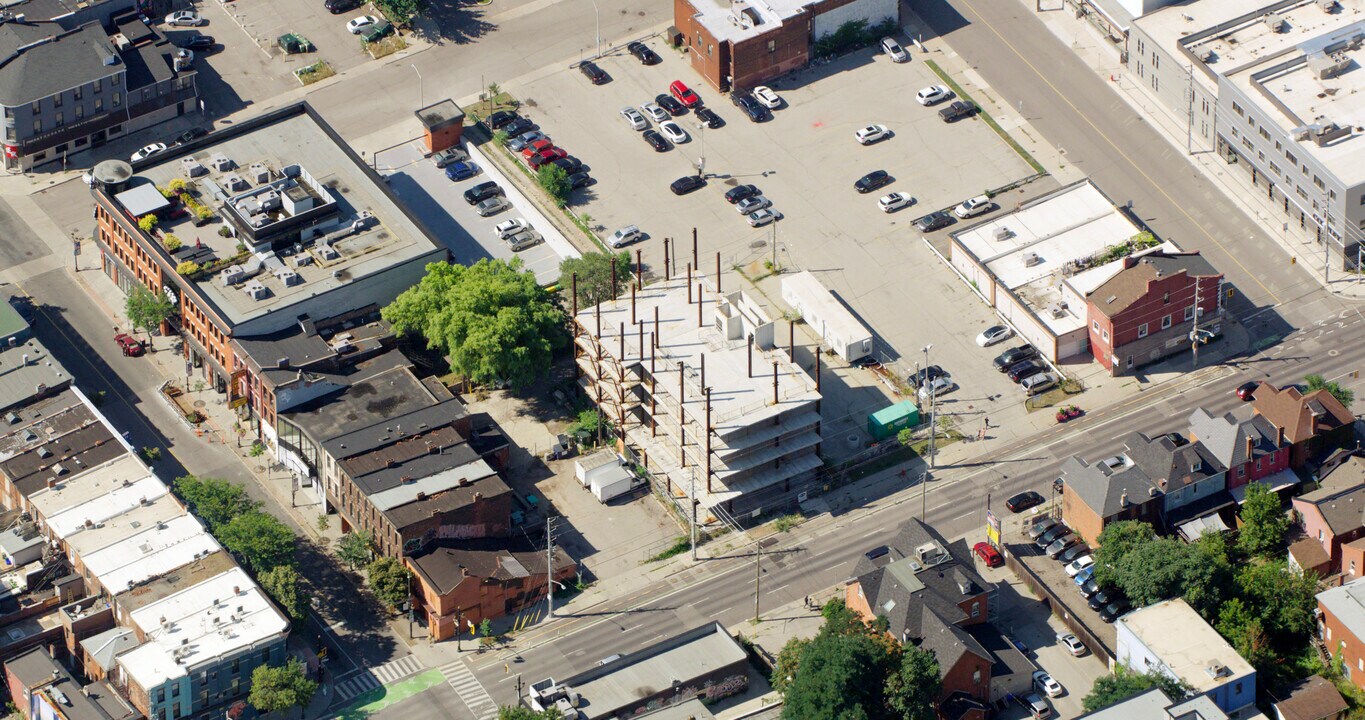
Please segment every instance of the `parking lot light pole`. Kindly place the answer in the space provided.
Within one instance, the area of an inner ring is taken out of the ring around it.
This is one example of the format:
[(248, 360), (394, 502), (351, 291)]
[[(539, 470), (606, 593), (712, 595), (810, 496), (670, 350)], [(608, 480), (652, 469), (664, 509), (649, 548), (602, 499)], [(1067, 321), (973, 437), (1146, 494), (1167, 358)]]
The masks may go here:
[(410, 66), (417, 75), (419, 82), (419, 110), (424, 106), (424, 97), (423, 80), (420, 72), (412, 62)]

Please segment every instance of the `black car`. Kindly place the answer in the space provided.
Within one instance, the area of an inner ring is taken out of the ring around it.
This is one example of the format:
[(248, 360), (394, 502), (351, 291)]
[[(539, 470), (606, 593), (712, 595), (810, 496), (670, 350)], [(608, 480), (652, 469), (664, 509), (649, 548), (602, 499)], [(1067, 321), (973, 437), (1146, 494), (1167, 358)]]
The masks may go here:
[(325, 0), (324, 7), (332, 14), (340, 14), (360, 7), (362, 3), (361, 0)]
[(207, 130), (200, 127), (194, 127), (180, 134), (176, 139), (176, 144), (185, 144), (194, 140), (207, 134)]
[(686, 112), (686, 108), (678, 101), (668, 94), (660, 94), (655, 97), (655, 103), (673, 116), (680, 116)]
[(638, 41), (634, 41), (627, 45), (627, 50), (639, 60), (642, 65), (653, 65), (658, 64), (661, 60), (660, 56), (642, 42)]
[(517, 137), (534, 129), (534, 123), (527, 118), (514, 117), (514, 119), (506, 123), (501, 129), (509, 137)]
[(590, 80), (595, 85), (600, 85), (610, 81), (608, 75), (600, 68), (591, 62), (583, 62), (579, 67), (582, 74)]
[(1012, 366), (1022, 361), (1036, 356), (1038, 351), (1030, 345), (1021, 345), (1005, 351), (995, 358), (994, 363), (995, 368), (1000, 372), (1005, 372)]
[(860, 193), (865, 194), (889, 184), (894, 180), (885, 170), (878, 170), (867, 174), (858, 180), (855, 184), (855, 189)]
[(1098, 611), (1105, 606), (1117, 600), (1118, 596), (1116, 592), (1112, 590), (1102, 590), (1089, 599), (1088, 606), (1093, 610)]
[(1010, 380), (1017, 383), (1030, 376), (1044, 371), (1044, 367), (1032, 360), (1025, 360), (1014, 365), (1009, 368), (1006, 373)]
[(642, 135), (643, 139), (649, 144), (658, 152), (662, 152), (666, 151), (670, 148), (670, 144), (661, 134), (656, 131), (651, 129), (645, 131)]
[(1079, 543), (1068, 548), (1056, 558), (1060, 562), (1064, 565), (1069, 564), (1076, 559), (1084, 555), (1092, 553), (1090, 547), (1084, 543)]
[(679, 178), (670, 184), (670, 189), (674, 195), (683, 195), (694, 191), (704, 186), (706, 182), (702, 177), (695, 175), (687, 175)]
[(571, 175), (583, 171), (583, 164), (578, 158), (571, 156), (568, 156), (554, 160), (553, 164), (563, 169), (566, 173)]
[(177, 47), (203, 53), (210, 51), (215, 45), (215, 38), (211, 36), (196, 33), (188, 37), (182, 39), (175, 43)]
[(916, 226), (920, 232), (932, 232), (945, 227), (954, 223), (955, 219), (950, 213), (943, 211), (934, 211), (922, 217), (916, 221)]
[(939, 111), (939, 115), (942, 120), (949, 123), (953, 122), (964, 117), (969, 117), (976, 112), (977, 108), (972, 102), (958, 100), (952, 103)]
[(1046, 548), (1054, 541), (1072, 532), (1064, 525), (1058, 525), (1044, 534), (1034, 541), (1035, 546), (1041, 550)]
[(732, 94), (732, 102), (738, 107), (742, 109), (752, 122), (759, 123), (771, 119), (772, 115), (770, 111), (760, 103), (750, 94), (746, 92), (738, 92)]
[(733, 205), (745, 199), (756, 196), (761, 194), (761, 191), (755, 186), (751, 184), (746, 184), (735, 187), (725, 193), (724, 197), (727, 202)]
[(946, 377), (949, 375), (939, 366), (935, 365), (931, 365), (908, 376), (907, 380), (914, 389), (918, 389), (925, 383), (941, 377)]
[(504, 193), (503, 189), (494, 181), (486, 181), (464, 191), (464, 198), (468, 204), (473, 205), (496, 196), (502, 196)]
[[(497, 111), (488, 117), (487, 124), (494, 129), (501, 129), (513, 122), (520, 119), (518, 115), (514, 112), (508, 111)], [(516, 135), (509, 132), (510, 137)]]
[(1009, 510), (1014, 513), (1019, 513), (1042, 504), (1046, 501), (1042, 495), (1035, 491), (1025, 491), (1011, 497), (1006, 501), (1006, 505)]
[(1079, 591), (1082, 595), (1082, 596), (1087, 598), (1092, 596), (1096, 593), (1100, 591), (1100, 589), (1096, 581), (1092, 577), (1079, 587)]
[(695, 114), (696, 118), (708, 127), (706, 128), (714, 129), (722, 126), (725, 122), (712, 110), (705, 107), (696, 108)]
[(1120, 599), (1102, 608), (1099, 612), (1101, 620), (1106, 623), (1113, 623), (1115, 620), (1129, 609), (1129, 605), (1126, 600)]
[(571, 189), (575, 189), (586, 186), (592, 183), (594, 181), (587, 172), (578, 172), (570, 175), (568, 179)]

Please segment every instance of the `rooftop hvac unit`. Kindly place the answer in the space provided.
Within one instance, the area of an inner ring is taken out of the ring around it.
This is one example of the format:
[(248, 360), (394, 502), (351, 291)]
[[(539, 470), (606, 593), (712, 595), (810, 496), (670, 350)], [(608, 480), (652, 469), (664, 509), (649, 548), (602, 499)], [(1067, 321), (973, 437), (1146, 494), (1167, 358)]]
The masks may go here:
[(274, 190), (269, 190), (260, 194), (257, 199), (262, 209), (266, 211), (277, 210), (281, 208), (281, 198), (279, 193)]
[(302, 267), (312, 265), (314, 261), (313, 256), (303, 253), (295, 255), (292, 259), (295, 267)]
[(1037, 253), (1031, 252), (1023, 254), (1023, 261), (1026, 267), (1033, 267), (1042, 264), (1044, 260)]
[(263, 184), (269, 182), (269, 169), (264, 163), (252, 163), (249, 167), (248, 172), (250, 176), (256, 184)]
[(207, 174), (208, 170), (196, 158), (190, 157), (184, 157), (180, 159), (182, 172), (186, 178), (194, 178), (200, 175)]
[(258, 281), (252, 281), (243, 287), (247, 295), (253, 299), (259, 301), (267, 298), (270, 294), (268, 289)]
[(1008, 239), (1013, 236), (1013, 232), (1007, 227), (1000, 226), (994, 229), (992, 234), (995, 241), (1003, 241)]
[(229, 286), (241, 283), (245, 280), (245, 272), (241, 265), (234, 264), (226, 268), (221, 272), (220, 277), (224, 286)]
[(219, 152), (214, 154), (210, 160), (210, 164), (215, 171), (220, 172), (225, 172), (230, 170), (235, 167), (235, 163), (223, 153)]
[(253, 229), (259, 229), (263, 228), (271, 223), (271, 218), (263, 213), (253, 215), (248, 219)]
[(1273, 13), (1267, 13), (1262, 17), (1262, 21), (1267, 28), (1273, 33), (1277, 33), (1281, 32), (1285, 23), (1284, 19), (1280, 16)]
[(277, 278), (287, 287), (291, 287), (295, 285), (301, 284), (303, 280), (300, 275), (292, 270), (286, 268), (282, 268), (274, 273)]
[(1060, 319), (1066, 316), (1066, 309), (1058, 305), (1053, 305), (1049, 307), (1049, 311), (1053, 319)]
[(117, 33), (110, 37), (110, 39), (116, 48), (121, 52), (131, 49), (132, 45), (127, 36), (122, 33)]
[(318, 249), (318, 252), (324, 260), (331, 261), (336, 260), (340, 258), (340, 253), (333, 247), (324, 245)]
[(1337, 5), (1337, 0), (1317, 0), (1317, 6), (1325, 12), (1331, 13)]
[(224, 187), (230, 192), (241, 192), (249, 189), (250, 185), (246, 180), (236, 173), (228, 173), (222, 177), (221, 181)]

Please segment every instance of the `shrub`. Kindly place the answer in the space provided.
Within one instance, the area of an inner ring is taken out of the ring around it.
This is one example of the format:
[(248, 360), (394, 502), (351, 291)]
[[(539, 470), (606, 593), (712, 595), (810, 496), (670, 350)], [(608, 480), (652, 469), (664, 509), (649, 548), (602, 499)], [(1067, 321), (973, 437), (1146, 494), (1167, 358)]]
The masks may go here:
[(232, 232), (230, 228), (225, 224), (220, 226), (218, 233), (220, 236), (226, 238), (231, 236)]
[(149, 214), (142, 217), (138, 220), (138, 225), (141, 230), (146, 233), (151, 234), (159, 222), (159, 218), (153, 214)]
[(197, 274), (202, 268), (197, 262), (187, 260), (178, 264), (176, 270), (177, 274), (184, 276), (189, 276)]
[(187, 184), (183, 179), (177, 178), (171, 180), (167, 186), (170, 192), (179, 195), (185, 192), (187, 188)]
[(173, 253), (182, 247), (182, 242), (173, 234), (166, 234), (163, 240), (163, 245), (167, 251)]

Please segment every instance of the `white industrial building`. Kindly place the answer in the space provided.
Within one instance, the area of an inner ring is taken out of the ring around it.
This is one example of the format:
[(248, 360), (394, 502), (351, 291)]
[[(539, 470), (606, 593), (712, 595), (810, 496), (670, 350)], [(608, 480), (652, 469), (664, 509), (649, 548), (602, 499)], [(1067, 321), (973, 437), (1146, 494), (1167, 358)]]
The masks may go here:
[(820, 335), (825, 347), (830, 348), (845, 361), (850, 363), (869, 355), (873, 349), (873, 339), (871, 331), (862, 323), (808, 270), (796, 274), (783, 276), (781, 283), (782, 299), (796, 311), (810, 328)]

